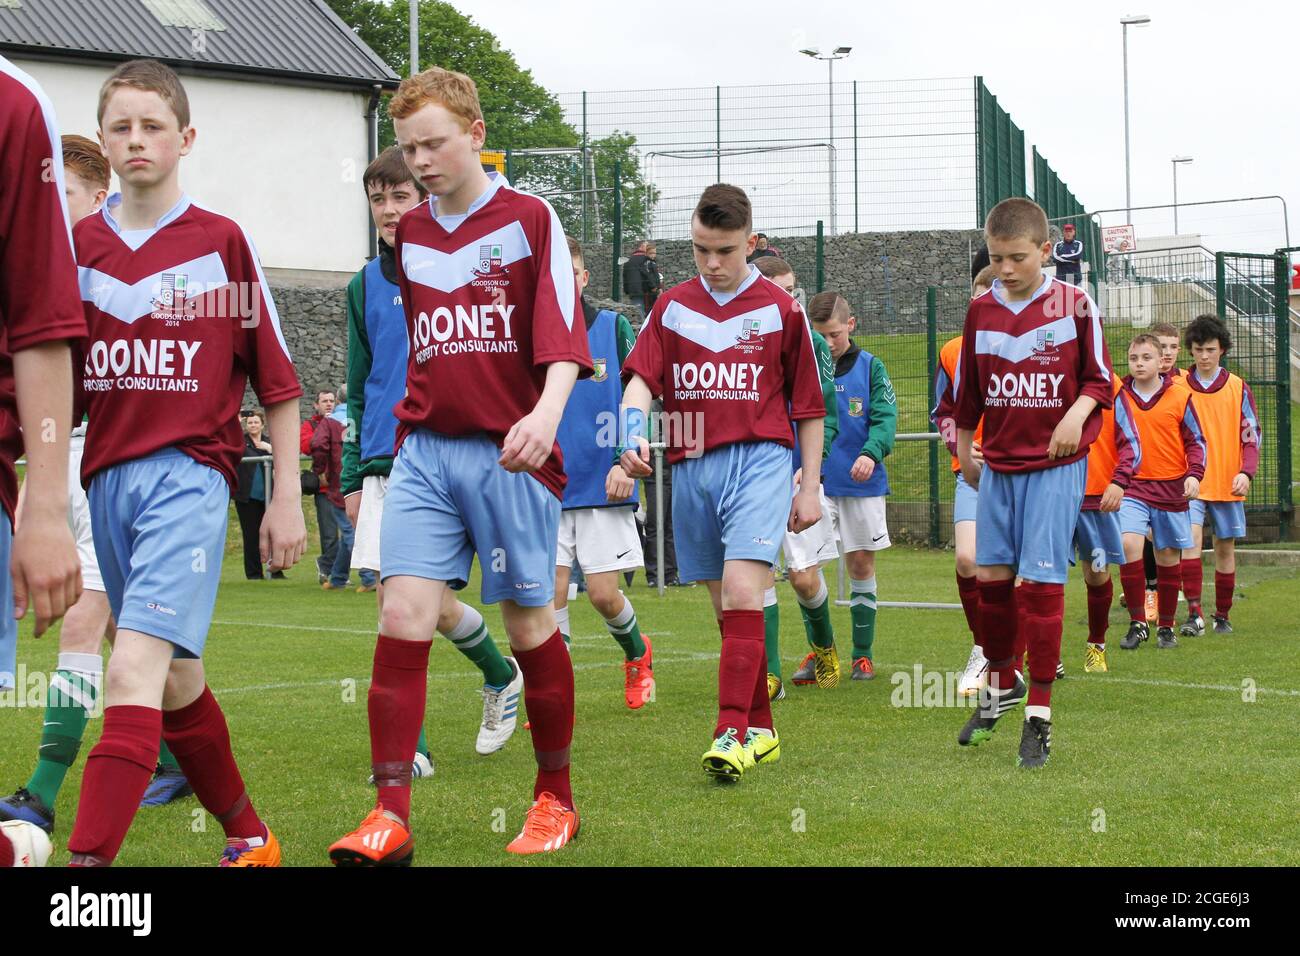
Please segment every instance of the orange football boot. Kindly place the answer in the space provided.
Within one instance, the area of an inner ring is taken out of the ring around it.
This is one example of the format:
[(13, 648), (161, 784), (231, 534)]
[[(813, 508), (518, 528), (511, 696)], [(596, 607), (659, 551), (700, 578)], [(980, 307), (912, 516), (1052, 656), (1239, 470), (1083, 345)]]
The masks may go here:
[(625, 698), (628, 709), (639, 709), (652, 699), (655, 687), (652, 662), (652, 646), (649, 638), (643, 638), (645, 650), (640, 659), (632, 661), (624, 661), (625, 675)]
[(223, 853), (219, 866), (224, 867), (279, 867), (281, 863), (281, 850), (278, 841), (265, 823), (263, 823), (266, 834), (263, 846), (251, 847), (247, 840), (229, 841)]
[(576, 810), (565, 807), (552, 793), (543, 792), (527, 813), (523, 829), (507, 848), (508, 852), (524, 855), (558, 850), (578, 835), (580, 822)]
[(375, 807), (364, 819), (358, 828), (334, 843), (328, 850), (330, 858), (336, 866), (349, 867), (409, 866), (414, 856), (414, 843), (412, 834), (406, 826), (380, 807)]

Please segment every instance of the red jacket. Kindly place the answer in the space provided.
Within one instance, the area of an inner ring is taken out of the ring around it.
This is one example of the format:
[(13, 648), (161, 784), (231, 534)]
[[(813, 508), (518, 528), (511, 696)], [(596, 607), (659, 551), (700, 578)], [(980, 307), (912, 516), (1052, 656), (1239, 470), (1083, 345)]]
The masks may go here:
[[(313, 455), (312, 440), (319, 424), (323, 420), (323, 416), (317, 414), (300, 424), (300, 454), (309, 456)], [(327, 493), (326, 479), (324, 473), (315, 467), (314, 461), (312, 471), (321, 475), (321, 484), (320, 493)]]
[(313, 460), (312, 470), (321, 476), (321, 493), (326, 495), (331, 504), (339, 508), (344, 508), (344, 501), (339, 489), (342, 464), (342, 449), (344, 437), (344, 425), (334, 418), (321, 418), (310, 440), (309, 452)]

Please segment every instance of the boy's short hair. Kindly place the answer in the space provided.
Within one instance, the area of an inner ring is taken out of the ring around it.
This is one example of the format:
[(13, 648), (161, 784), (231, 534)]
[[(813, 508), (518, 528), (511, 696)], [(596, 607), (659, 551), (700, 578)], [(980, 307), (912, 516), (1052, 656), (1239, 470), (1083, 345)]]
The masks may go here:
[(97, 143), (86, 137), (74, 134), (64, 134), (61, 139), (63, 165), (82, 179), (95, 186), (107, 190), (110, 185), (111, 168), (108, 160)]
[(394, 145), (383, 150), (367, 167), (363, 175), (363, 188), (368, 194), (372, 186), (391, 187), (403, 185), (409, 182), (415, 187), (421, 197), (427, 195), (427, 190), (410, 170), (405, 161), (400, 147)]
[(749, 230), (752, 222), (752, 207), (747, 195), (740, 187), (719, 183), (706, 187), (693, 213), (693, 218), (698, 220), (705, 227), (724, 231)]
[(1212, 341), (1217, 340), (1223, 352), (1228, 353), (1231, 348), (1231, 336), (1227, 326), (1214, 314), (1204, 314), (1195, 318), (1189, 325), (1184, 333), (1186, 346), (1189, 350), (1195, 345), (1204, 345)]
[(1152, 326), (1149, 330), (1150, 334), (1160, 337), (1168, 337), (1179, 338), (1178, 330), (1172, 324), (1166, 323), (1160, 323)]
[(972, 286), (982, 286), (986, 288), (991, 288), (996, 277), (996, 270), (990, 265), (985, 265), (974, 278), (972, 282)]
[(852, 316), (847, 300), (837, 292), (825, 291), (815, 295), (810, 299), (806, 310), (810, 320), (815, 323), (822, 323), (834, 320), (844, 322)]
[(429, 104), (441, 105), (459, 119), (463, 130), (468, 130), (473, 122), (484, 120), (475, 82), (465, 74), (437, 67), (432, 67), (402, 80), (388, 107), (388, 113), (391, 119), (404, 119)]
[(1139, 345), (1149, 345), (1155, 350), (1157, 355), (1159, 355), (1160, 349), (1160, 344), (1156, 335), (1149, 332), (1144, 332), (1134, 336), (1129, 345), (1129, 351)]
[(785, 259), (775, 256), (764, 256), (755, 260), (753, 264), (762, 275), (771, 279), (788, 274), (794, 274), (794, 270)]
[(575, 259), (582, 263), (585, 269), (585, 256), (580, 242), (572, 236), (566, 234), (565, 238), (569, 251), (571, 259)]
[(1046, 214), (1038, 204), (1028, 198), (1012, 197), (997, 203), (989, 213), (985, 223), (986, 237), (1004, 239), (1027, 239), (1038, 246), (1048, 241), (1049, 229)]
[(334, 388), (326, 386), (327, 387), (319, 387), (316, 392), (315, 402), (319, 402), (322, 395), (328, 394), (337, 396)]
[(153, 59), (138, 59), (122, 63), (106, 79), (100, 89), (97, 118), (101, 126), (108, 102), (112, 94), (122, 86), (157, 93), (176, 115), (181, 131), (189, 127), (191, 118), (188, 96), (177, 74), (165, 64)]

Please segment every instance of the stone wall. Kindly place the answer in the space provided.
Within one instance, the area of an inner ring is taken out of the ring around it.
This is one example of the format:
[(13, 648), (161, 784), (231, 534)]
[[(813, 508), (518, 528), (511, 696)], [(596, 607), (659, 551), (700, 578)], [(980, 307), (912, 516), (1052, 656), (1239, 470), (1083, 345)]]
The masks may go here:
[[(311, 406), (318, 388), (336, 389), (345, 380), (347, 343), (346, 290), (274, 286), (271, 293), (280, 317), (282, 333), (298, 371), (304, 394), (300, 402), (300, 414), (305, 418), (312, 414)], [(258, 404), (250, 387), (246, 392), (244, 407), (252, 407)]]
[[(847, 234), (824, 239), (825, 288), (842, 293), (855, 311), (859, 329), (868, 335), (925, 331), (925, 289), (931, 285), (967, 288), (971, 250), (984, 242), (980, 230), (947, 230)], [(795, 270), (799, 284), (810, 297), (816, 290), (816, 238), (811, 236), (772, 240)], [(666, 287), (696, 276), (689, 240), (659, 241), (658, 262)], [(591, 273), (590, 289), (607, 296), (611, 288), (611, 247), (592, 243), (585, 250), (587, 267)]]

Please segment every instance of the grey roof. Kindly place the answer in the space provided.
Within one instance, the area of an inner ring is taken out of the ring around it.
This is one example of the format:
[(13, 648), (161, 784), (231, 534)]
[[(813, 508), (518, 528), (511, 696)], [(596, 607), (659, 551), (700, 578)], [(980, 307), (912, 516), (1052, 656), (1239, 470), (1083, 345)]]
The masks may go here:
[(164, 10), (193, 5), (189, 0), (18, 0), (17, 6), (0, 2), (0, 49), (10, 54), (82, 60), (97, 59), (116, 61), (148, 56), (175, 65), (203, 71), (232, 72), (308, 82), (366, 88), (379, 84), (387, 88), (395, 87), (400, 79), (322, 0), (201, 0), (225, 29), (206, 29), (198, 45), (189, 26), (165, 26), (149, 7)]

